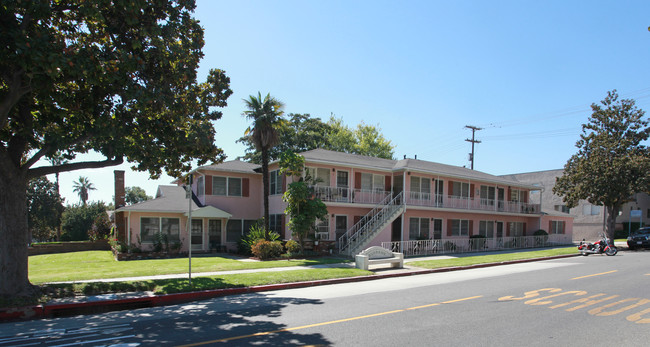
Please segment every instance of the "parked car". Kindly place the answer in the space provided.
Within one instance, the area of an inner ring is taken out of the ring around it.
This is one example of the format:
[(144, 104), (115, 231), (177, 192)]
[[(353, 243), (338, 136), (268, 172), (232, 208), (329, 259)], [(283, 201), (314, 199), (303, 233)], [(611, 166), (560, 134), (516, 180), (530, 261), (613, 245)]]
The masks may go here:
[(650, 227), (644, 227), (632, 232), (627, 239), (627, 244), (630, 250), (642, 247), (646, 248), (650, 248)]

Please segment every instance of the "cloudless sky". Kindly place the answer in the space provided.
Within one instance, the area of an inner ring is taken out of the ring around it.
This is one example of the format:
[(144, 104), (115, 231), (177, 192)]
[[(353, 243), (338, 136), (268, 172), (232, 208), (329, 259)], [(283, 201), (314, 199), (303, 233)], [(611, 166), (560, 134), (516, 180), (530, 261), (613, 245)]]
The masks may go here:
[[(198, 0), (195, 15), (205, 29), (204, 57), (199, 72), (199, 81), (204, 81), (209, 69), (220, 68), (230, 77), (233, 92), (221, 120), (215, 122), (216, 144), (224, 150), (229, 160), (244, 155), (244, 146), (235, 142), (250, 124), (241, 114), (244, 109), (242, 99), (257, 92), (268, 93), (286, 103), (286, 113), (308, 113), (325, 121), (333, 114), (351, 128), (362, 122), (378, 126), (385, 137), (395, 145), (395, 157), (400, 160), (404, 156), (453, 165), (469, 167), (468, 154), (471, 150), (469, 125), (484, 128), (476, 132), (475, 169), (494, 175), (560, 169), (576, 150), (575, 143), (591, 112), (590, 105), (605, 98), (608, 90), (617, 89), (621, 98), (634, 98), (639, 108), (650, 111), (650, 1), (376, 1), (228, 1)], [(90, 200), (113, 201), (113, 169), (126, 169), (126, 186), (140, 186), (153, 196), (159, 184), (169, 184), (173, 179), (165, 175), (156, 181), (148, 179), (148, 174), (131, 172), (126, 164), (119, 167), (61, 173), (61, 191), (67, 203), (78, 203), (78, 197), (72, 190), (72, 181), (86, 175), (98, 190), (90, 192)]]

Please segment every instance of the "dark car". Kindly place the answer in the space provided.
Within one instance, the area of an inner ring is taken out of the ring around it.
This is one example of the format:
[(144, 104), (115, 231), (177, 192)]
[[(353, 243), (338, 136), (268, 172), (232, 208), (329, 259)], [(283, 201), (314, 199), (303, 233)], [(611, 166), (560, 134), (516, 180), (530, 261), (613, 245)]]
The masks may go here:
[(645, 227), (637, 230), (631, 233), (627, 240), (627, 244), (630, 250), (634, 250), (633, 249), (642, 247), (646, 248), (650, 248), (650, 227)]

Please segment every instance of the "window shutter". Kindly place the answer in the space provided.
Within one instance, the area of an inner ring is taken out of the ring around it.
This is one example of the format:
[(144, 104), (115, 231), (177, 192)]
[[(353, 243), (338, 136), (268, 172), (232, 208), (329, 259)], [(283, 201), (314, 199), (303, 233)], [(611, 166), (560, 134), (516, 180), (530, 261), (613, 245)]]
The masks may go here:
[(212, 176), (206, 175), (205, 178), (205, 195), (212, 195), (212, 184), (213, 184), (212, 180)]
[(552, 221), (549, 220), (548, 230), (548, 234), (552, 234), (553, 233), (552, 226)]
[(282, 177), (282, 191), (283, 193), (286, 192), (287, 188), (287, 178), (286, 174), (283, 174)]
[(249, 183), (250, 179), (248, 178), (242, 178), (242, 196), (244, 197), (248, 197), (249, 195)]
[(469, 236), (473, 236), (474, 235), (473, 230), (473, 220), (469, 220), (469, 233), (468, 231)]
[(506, 193), (506, 201), (510, 201), (511, 199), (511, 187), (508, 187)]
[(390, 192), (391, 190), (391, 176), (387, 175), (385, 177), (385, 191)]
[(522, 191), (523, 198), (523, 202), (526, 203), (528, 202), (529, 191)]
[(452, 235), (452, 222), (451, 220), (447, 220), (447, 236), (451, 237)]
[(448, 183), (448, 194), (446, 195), (453, 196), (454, 192), (453, 194), (453, 183), (454, 182), (450, 181)]
[(356, 172), (355, 175), (355, 189), (361, 189), (361, 174), (360, 172)]

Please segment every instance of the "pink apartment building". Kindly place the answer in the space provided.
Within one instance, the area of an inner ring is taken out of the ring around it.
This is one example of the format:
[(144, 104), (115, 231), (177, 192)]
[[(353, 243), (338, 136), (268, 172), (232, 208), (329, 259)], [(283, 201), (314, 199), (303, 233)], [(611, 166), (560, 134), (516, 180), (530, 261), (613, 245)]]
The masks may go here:
[[(540, 201), (530, 201), (530, 191), (536, 191), (538, 198), (543, 192), (535, 185), (460, 167), (413, 159), (391, 160), (317, 149), (301, 153), (311, 176), (317, 178), (315, 193), (328, 207), (328, 217), (316, 223), (312, 238), (334, 244), (334, 251), (352, 255), (370, 246), (380, 246), (418, 255), (418, 249), (428, 247), (431, 254), (445, 247), (460, 250), (473, 247), (471, 241), (473, 235), (484, 235), (481, 247), (493, 249), (508, 243), (523, 247), (534, 246), (529, 239), (539, 229), (545, 230), (549, 235), (544, 241), (556, 239), (560, 243), (572, 240), (572, 219), (569, 215), (540, 210)], [(239, 240), (263, 214), (261, 166), (235, 160), (215, 165), (203, 166), (193, 170), (192, 233), (192, 251), (235, 250)], [(183, 186), (160, 186), (156, 198), (146, 202), (117, 209), (116, 219), (120, 240), (147, 250), (157, 232), (167, 234), (170, 240), (182, 240), (182, 251), (188, 250), (186, 226), (190, 203)], [(281, 197), (291, 179), (279, 174), (278, 162), (270, 163), (270, 226), (286, 239), (292, 238), (284, 211), (286, 206)]]

